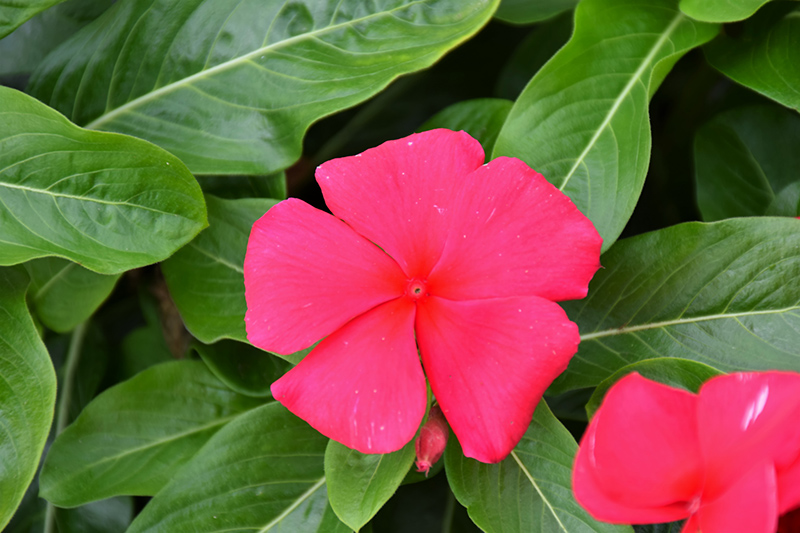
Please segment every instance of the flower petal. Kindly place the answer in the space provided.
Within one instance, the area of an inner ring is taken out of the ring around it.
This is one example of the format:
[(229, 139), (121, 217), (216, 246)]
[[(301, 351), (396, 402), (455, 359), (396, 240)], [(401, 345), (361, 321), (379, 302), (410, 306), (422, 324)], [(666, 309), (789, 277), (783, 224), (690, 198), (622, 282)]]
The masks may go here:
[(398, 262), (409, 277), (425, 276), (440, 256), (449, 227), (449, 214), (464, 177), (483, 163), (484, 153), (480, 144), (466, 133), (437, 129), (412, 135), (405, 138), (386, 142), (359, 155), (331, 160), (317, 168), (316, 177), (330, 210), (360, 233), (381, 247)]
[(440, 260), (429, 277), (431, 289), (438, 296), (459, 300), (510, 296), (535, 295), (554, 301), (578, 299), (586, 296), (589, 281), (600, 266), (599, 259), (602, 240), (591, 222), (575, 206), (569, 198), (519, 159), (502, 157), (494, 160), (467, 176), (453, 214), (453, 232), (448, 240)]
[(375, 245), (356, 233), (341, 221), (299, 200), (289, 199), (276, 205), (255, 223), (251, 233), (244, 264), (245, 294), (248, 308), (245, 318), (249, 342), (265, 350), (286, 354), (306, 348), (331, 333), (356, 316), (403, 293), (406, 281), (398, 265)]
[(681, 502), (652, 507), (631, 505), (624, 499), (619, 499), (618, 495), (609, 496), (602, 485), (598, 481), (594, 458), (594, 454), (597, 444), (596, 437), (597, 427), (605, 417), (602, 407), (598, 411), (584, 434), (576, 456), (572, 480), (574, 493), (577, 501), (596, 519), (607, 522), (625, 524), (638, 523), (656, 523), (673, 521), (682, 519), (690, 515), (685, 502)]
[(534, 410), (545, 389), (565, 369), (579, 342), (578, 330), (558, 305), (537, 297), (493, 299), (474, 301), (453, 301), (432, 296), (419, 305), (417, 316), (417, 338), (424, 366), (434, 394), (467, 456), (483, 462), (498, 462), (505, 458), (518, 442), (528, 427)]
[(705, 383), (699, 392), (698, 411), (698, 423), (701, 446), (707, 465), (707, 479), (706, 494), (716, 494), (727, 489), (740, 476), (761, 462), (774, 463), (779, 468), (790, 463), (797, 457), (800, 440), (800, 426), (797, 422), (800, 418), (800, 374), (785, 372), (752, 372), (718, 376)]
[(636, 372), (618, 381), (608, 392), (598, 412), (603, 417), (592, 423), (596, 428), (594, 447), (589, 450), (590, 463), (599, 485), (608, 497), (632, 507), (656, 507), (682, 502), (686, 504), (699, 495), (702, 488), (703, 477), (696, 416), (697, 396), (686, 391), (661, 384), (644, 378)]
[(753, 468), (725, 491), (719, 498), (709, 503), (703, 502), (698, 512), (700, 530), (704, 533), (729, 533), (733, 532), (762, 533), (774, 533), (777, 527), (777, 505), (775, 471), (773, 465), (764, 463)]
[(398, 450), (414, 437), (426, 410), (427, 390), (414, 339), (414, 305), (409, 299), (399, 298), (369, 311), (326, 338), (295, 367), (271, 386), (273, 397), (324, 435), (363, 453), (388, 453)]
[(798, 442), (798, 457), (793, 463), (782, 469), (777, 469), (777, 479), (779, 503), (779, 514), (783, 514), (797, 507), (800, 507), (800, 442)]

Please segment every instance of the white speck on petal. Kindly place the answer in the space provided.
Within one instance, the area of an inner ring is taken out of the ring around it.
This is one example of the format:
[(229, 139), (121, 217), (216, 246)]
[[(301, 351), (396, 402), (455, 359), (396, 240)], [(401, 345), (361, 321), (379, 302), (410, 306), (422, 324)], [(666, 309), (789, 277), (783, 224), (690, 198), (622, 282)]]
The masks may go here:
[(409, 146), (413, 145), (413, 141), (408, 141), (407, 145), (408, 143), (408, 147)]

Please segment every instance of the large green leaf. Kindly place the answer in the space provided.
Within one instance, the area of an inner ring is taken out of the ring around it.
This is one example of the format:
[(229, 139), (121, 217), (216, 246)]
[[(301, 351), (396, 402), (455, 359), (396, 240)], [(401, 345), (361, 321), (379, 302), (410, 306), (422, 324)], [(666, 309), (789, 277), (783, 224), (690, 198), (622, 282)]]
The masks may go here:
[(497, 19), (514, 24), (528, 24), (541, 21), (552, 17), (562, 12), (573, 9), (578, 3), (578, 0), (502, 0), (495, 15)]
[(748, 18), (752, 15), (763, 5), (770, 0), (680, 0), (679, 8), (686, 14), (694, 19), (709, 22), (730, 22), (742, 20)]
[(263, 401), (234, 393), (226, 387), (199, 361), (178, 361), (155, 366), (104, 392), (85, 408), (77, 420), (56, 439), (47, 456), (40, 478), (41, 496), (60, 507), (71, 507), (117, 495), (153, 495), (172, 478), (177, 470), (219, 429), (242, 413), (260, 405)]
[(121, 135), (88, 131), (77, 127), (56, 112), (31, 97), (11, 89), (0, 87), (0, 265), (16, 264), (35, 258), (54, 255), (69, 259), (99, 273), (113, 274), (162, 260), (186, 243), (206, 225), (205, 209), (200, 187), (179, 159), (146, 142)]
[(739, 218), (713, 223), (685, 223), (621, 241), (600, 259), (603, 267), (591, 281), (587, 299), (563, 304), (568, 316), (579, 325), (582, 341), (567, 370), (551, 385), (552, 392), (596, 385), (624, 366), (640, 360), (661, 357), (678, 357), (702, 362), (724, 371), (779, 369), (800, 371), (800, 263), (800, 219), (763, 218)]
[(486, 464), (465, 457), (455, 437), (451, 436), (445, 456), (447, 476), (456, 497), (468, 510), (472, 520), (488, 533), (516, 533), (520, 532), (543, 533), (632, 533), (631, 527), (606, 524), (596, 521), (575, 501), (571, 487), (571, 475), (573, 460), (578, 447), (570, 433), (555, 418), (543, 400), (537, 407), (530, 426), (520, 442), (507, 458), (496, 464)]
[[(9, 74), (30, 74), (46, 55), (49, 52), (86, 24), (97, 17), (112, 4), (112, 0), (67, 0), (34, 16), (0, 41), (0, 75)], [(4, 8), (0, 7), (0, 14)]]
[(800, 6), (795, 2), (775, 2), (767, 5), (745, 23), (738, 33), (722, 35), (705, 47), (705, 54), (711, 65), (733, 80), (786, 106), (800, 111), (800, 37)]
[(56, 377), (46, 349), (40, 339), (27, 308), (25, 294), (30, 280), (22, 268), (1, 268), (0, 273), (0, 377), (0, 473), (0, 530), (5, 528), (23, 497), (36, 472), (53, 417), (56, 397)]
[(586, 413), (590, 419), (600, 406), (607, 392), (615, 383), (628, 374), (635, 372), (651, 380), (670, 386), (687, 390), (696, 393), (704, 382), (711, 378), (723, 374), (719, 370), (699, 362), (678, 358), (661, 357), (654, 359), (647, 359), (625, 366), (600, 383), (586, 404)]
[(648, 112), (648, 100), (673, 65), (685, 52), (711, 39), (717, 33), (717, 25), (694, 22), (677, 10), (677, 0), (634, 0), (622, 3), (615, 0), (583, 0), (576, 8), (574, 37), (535, 76), (517, 100), (497, 140), (493, 157), (503, 155), (521, 158), (569, 196), (581, 211), (591, 219), (604, 240), (603, 249), (607, 249), (617, 238), (628, 220), (639, 197), (647, 171), (651, 143)]
[(332, 440), (328, 444), (325, 455), (325, 471), (330, 503), (338, 517), (355, 531), (359, 530), (373, 517), (395, 492), (405, 477), (415, 458), (415, 444), (413, 440), (396, 452), (385, 454), (363, 454)]
[(327, 439), (274, 401), (236, 419), (218, 433), (187, 463), (167, 486), (155, 496), (133, 523), (127, 533), (196, 533), (230, 531), (328, 533), (351, 531), (339, 521), (328, 504), (323, 465), (323, 460)]
[(25, 0), (21, 2), (17, 0), (0, 0), (0, 39), (9, 34), (26, 21), (38, 13), (64, 1), (65, 0)]
[[(783, 107), (762, 105), (736, 109), (720, 114), (702, 127), (696, 134), (694, 148), (695, 176), (699, 207), (704, 220), (710, 221), (739, 216), (759, 216), (764, 214), (782, 190), (799, 179), (800, 157), (800, 115)], [(787, 205), (786, 212), (773, 212), (774, 215), (794, 216), (796, 212), (796, 205)]]
[(354, 105), (379, 92), (400, 75), (430, 66), (450, 49), (471, 36), (489, 19), (499, 0), (329, 0), (267, 1), (133, 0), (118, 3), (50, 55), (33, 76), (30, 92), (70, 117), (76, 124), (139, 136), (160, 145), (182, 159), (195, 174), (267, 174), (287, 167), (300, 156), (303, 134), (310, 124), (322, 117)]
[(491, 154), (498, 134), (512, 106), (512, 102), (504, 99), (490, 98), (480, 98), (456, 103), (442, 110), (425, 122), (417, 131), (425, 131), (437, 128), (444, 128), (456, 131), (463, 130), (479, 141), (487, 155)]
[(206, 199), (210, 227), (161, 265), (172, 297), (189, 331), (202, 342), (209, 344), (225, 338), (247, 342), (244, 320), (246, 309), (244, 286), (243, 265), (249, 237), (253, 223), (275, 204), (275, 200), (254, 198), (233, 200), (225, 200), (208, 195)]
[(67, 260), (54, 257), (49, 257), (29, 261), (23, 265), (32, 279), (29, 291), (29, 300), (32, 304), (38, 317), (45, 326), (57, 332), (66, 332), (88, 319), (106, 299), (113, 289), (120, 275), (106, 275), (95, 273)]

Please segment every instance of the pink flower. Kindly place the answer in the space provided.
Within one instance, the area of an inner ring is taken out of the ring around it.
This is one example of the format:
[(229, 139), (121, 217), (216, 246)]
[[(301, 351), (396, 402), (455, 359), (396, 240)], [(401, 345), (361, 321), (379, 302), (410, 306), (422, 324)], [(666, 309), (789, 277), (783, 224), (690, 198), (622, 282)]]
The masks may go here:
[(554, 301), (582, 298), (599, 263), (600, 236), (568, 198), (520, 160), (501, 157), (485, 165), (481, 145), (464, 132), (433, 130), (383, 144), (358, 155), (329, 161), (317, 168), (316, 177), (334, 217), (293, 198), (279, 203), (253, 225), (244, 266), (249, 341), (263, 349), (287, 355), (323, 340), (293, 369), (271, 386), (274, 398), (325, 435), (364, 453), (387, 453), (399, 449), (413, 438), (427, 409), (426, 375), (436, 398), (466, 455), (487, 462), (501, 461), (519, 441), (544, 390), (567, 365), (579, 342), (577, 328)]
[(426, 477), (432, 467), (441, 457), (446, 447), (449, 435), (449, 428), (441, 410), (439, 406), (437, 404), (431, 408), (427, 422), (422, 426), (415, 442), (416, 459), (415, 463), (418, 472), (424, 472)]
[(687, 518), (683, 533), (726, 533), (775, 533), (779, 516), (800, 505), (800, 374), (784, 372), (730, 374), (714, 378), (705, 383), (697, 395), (648, 380), (635, 373), (625, 377), (612, 387), (588, 427), (575, 460), (573, 487), (577, 499), (596, 519), (617, 523), (659, 523)]

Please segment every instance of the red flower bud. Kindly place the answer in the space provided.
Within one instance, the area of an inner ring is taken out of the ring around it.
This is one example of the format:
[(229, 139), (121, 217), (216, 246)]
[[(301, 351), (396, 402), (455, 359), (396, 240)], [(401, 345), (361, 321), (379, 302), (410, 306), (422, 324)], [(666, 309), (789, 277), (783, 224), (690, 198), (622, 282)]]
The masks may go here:
[(428, 418), (416, 440), (415, 445), (416, 454), (417, 458), (415, 463), (418, 472), (424, 472), (427, 478), (429, 470), (441, 457), (445, 449), (449, 434), (449, 427), (439, 406), (437, 404), (431, 408)]

